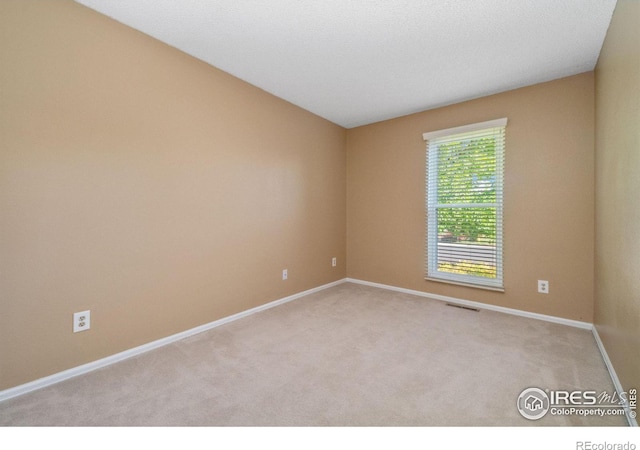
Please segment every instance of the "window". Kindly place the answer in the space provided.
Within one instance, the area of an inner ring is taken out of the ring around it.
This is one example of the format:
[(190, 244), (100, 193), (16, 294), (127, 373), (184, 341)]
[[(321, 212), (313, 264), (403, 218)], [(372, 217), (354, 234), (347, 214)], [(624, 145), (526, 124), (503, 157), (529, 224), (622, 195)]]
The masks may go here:
[(427, 279), (450, 282), (499, 290), (503, 289), (502, 262), (503, 237), (502, 230), (504, 147), (507, 118), (427, 133), (422, 135), (427, 143), (427, 177), (426, 190), (427, 216), (426, 275)]

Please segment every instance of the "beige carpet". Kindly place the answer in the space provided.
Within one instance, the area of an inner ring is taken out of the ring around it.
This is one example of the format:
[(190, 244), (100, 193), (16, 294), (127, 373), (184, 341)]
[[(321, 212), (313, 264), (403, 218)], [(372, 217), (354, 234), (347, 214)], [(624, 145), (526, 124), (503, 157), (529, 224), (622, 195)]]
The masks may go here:
[(594, 425), (626, 426), (625, 417), (546, 416), (537, 422), (522, 418), (516, 408), (517, 397), (524, 388), (581, 389), (612, 392), (614, 388), (590, 331), (487, 311), (475, 312), (447, 306), (441, 302), (354, 284), (346, 283), (237, 321), (97, 371), (0, 403), (0, 426), (28, 425), (209, 426), (243, 425), (256, 426), (392, 426)]

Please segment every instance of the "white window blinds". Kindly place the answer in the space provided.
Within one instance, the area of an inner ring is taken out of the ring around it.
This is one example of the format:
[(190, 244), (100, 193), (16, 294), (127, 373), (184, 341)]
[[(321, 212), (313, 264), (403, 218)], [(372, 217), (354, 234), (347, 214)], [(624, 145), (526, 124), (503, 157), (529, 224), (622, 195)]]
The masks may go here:
[(426, 278), (500, 290), (503, 286), (502, 265), (503, 229), (502, 222), (503, 200), (503, 177), (506, 118), (455, 128), (426, 133), (422, 136), (427, 142), (426, 197), (427, 213)]

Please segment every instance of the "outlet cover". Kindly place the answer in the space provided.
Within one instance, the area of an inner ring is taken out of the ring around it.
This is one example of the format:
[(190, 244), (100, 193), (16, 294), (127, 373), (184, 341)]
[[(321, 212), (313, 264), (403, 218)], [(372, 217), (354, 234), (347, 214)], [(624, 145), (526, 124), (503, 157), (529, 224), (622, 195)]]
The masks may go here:
[(549, 282), (545, 280), (538, 280), (538, 293), (548, 294), (549, 292)]
[(73, 333), (84, 331), (90, 329), (90, 310), (86, 310), (88, 311), (77, 312), (73, 314)]

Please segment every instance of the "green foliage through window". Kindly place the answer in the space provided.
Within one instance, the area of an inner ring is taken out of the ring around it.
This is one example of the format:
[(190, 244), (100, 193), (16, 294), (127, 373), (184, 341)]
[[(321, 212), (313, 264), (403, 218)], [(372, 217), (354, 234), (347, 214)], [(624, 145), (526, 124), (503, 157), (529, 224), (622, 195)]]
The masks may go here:
[(438, 149), (438, 204), (456, 206), (438, 208), (438, 234), (440, 241), (453, 242), (473, 242), (487, 244), (495, 244), (496, 220), (496, 208), (479, 207), (481, 208), (464, 207), (464, 204), (483, 204), (496, 202), (496, 155), (494, 138), (482, 138), (474, 140), (459, 141), (441, 144)]

